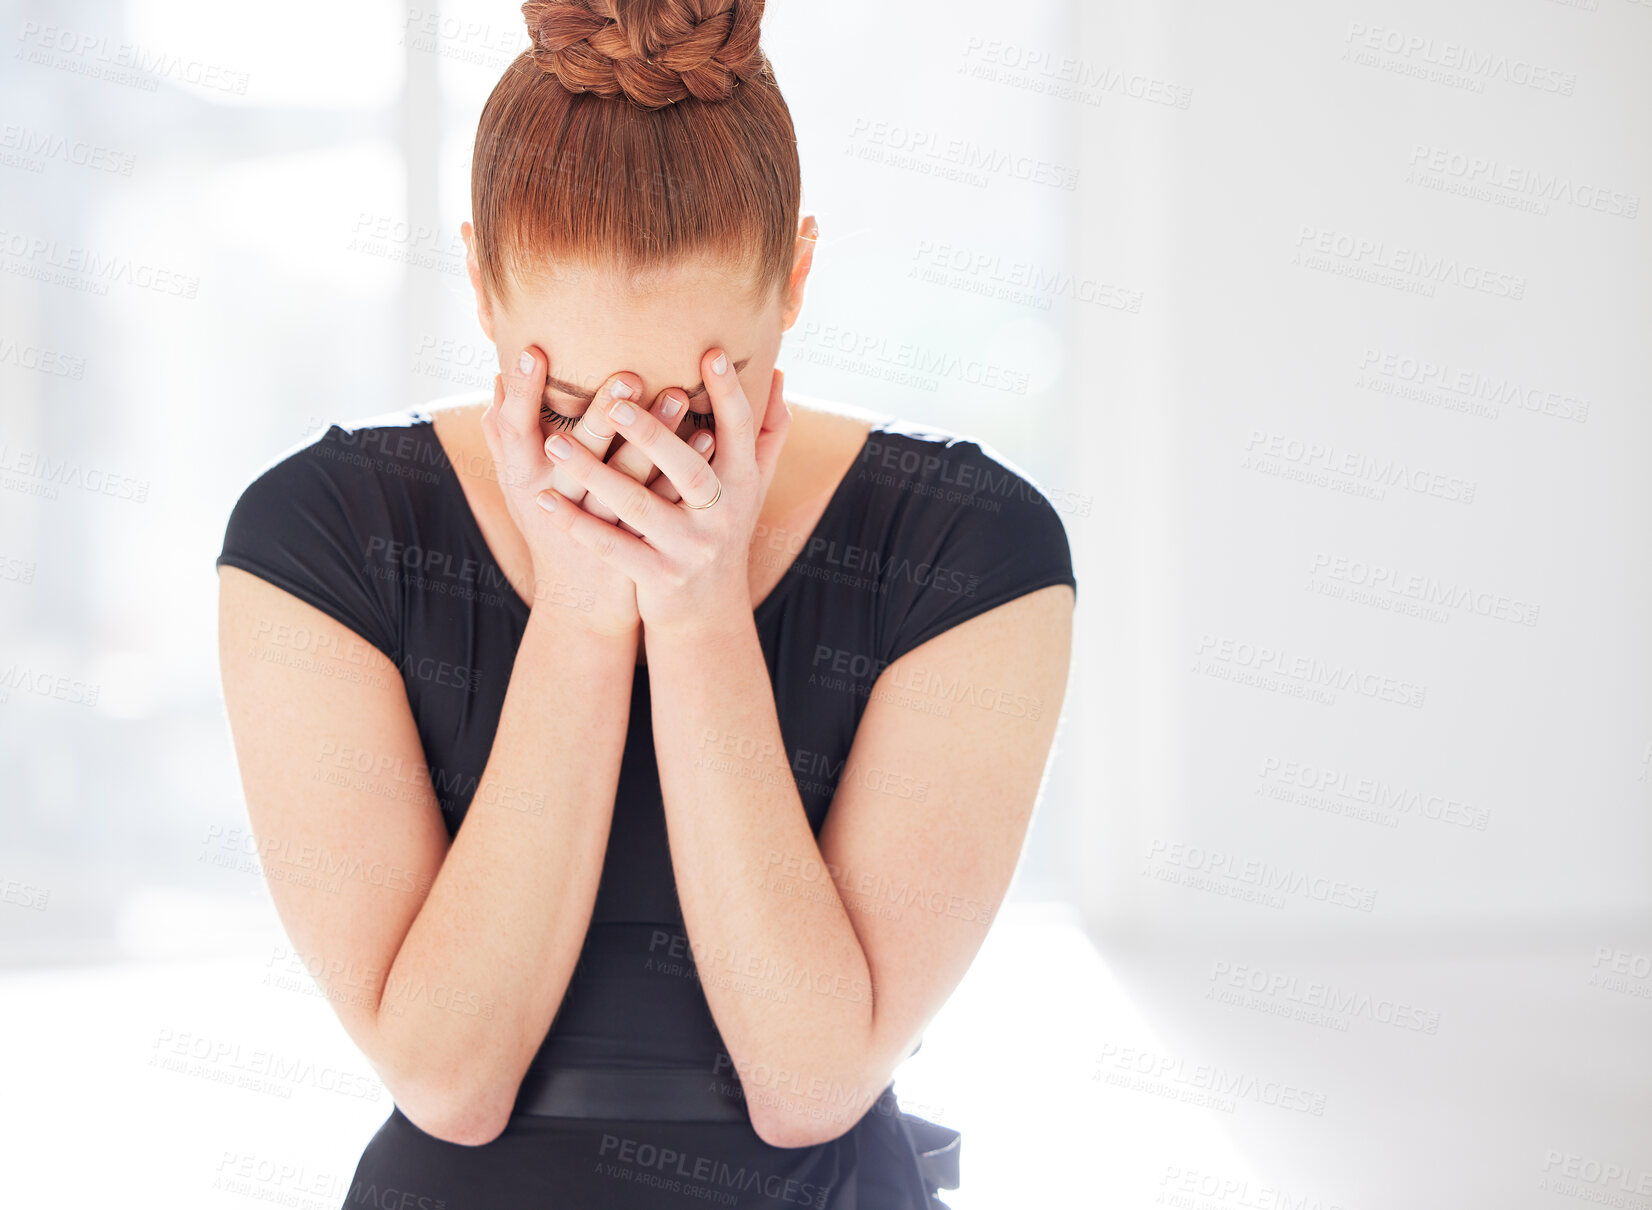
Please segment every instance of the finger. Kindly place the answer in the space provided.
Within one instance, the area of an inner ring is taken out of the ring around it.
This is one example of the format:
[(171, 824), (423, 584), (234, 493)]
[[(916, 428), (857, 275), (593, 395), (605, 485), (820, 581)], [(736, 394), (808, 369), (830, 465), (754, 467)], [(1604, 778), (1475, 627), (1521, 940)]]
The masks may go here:
[(726, 351), (714, 347), (702, 357), (703, 380), (712, 404), (716, 430), (719, 434), (718, 451), (720, 461), (733, 460), (742, 464), (754, 458), (758, 419), (754, 414)]
[[(620, 439), (606, 460), (608, 465), (630, 475), (645, 485), (651, 483), (658, 468), (643, 447), (621, 425)], [(673, 387), (660, 391), (647, 414), (667, 430), (675, 432), (685, 416), (688, 401), (685, 393), (679, 388)]]
[[(606, 462), (627, 474), (633, 475), (640, 482), (658, 492), (669, 502), (675, 502), (681, 498), (668, 480), (660, 476), (659, 469), (639, 446), (626, 440), (622, 432), (616, 447), (612, 447)], [(657, 395), (650, 414), (673, 432), (687, 418), (687, 400), (680, 388), (666, 388)], [(628, 533), (637, 534), (637, 530), (622, 520), (617, 523)]]
[(485, 407), (480, 419), (480, 426), (491, 455), (497, 463), (500, 455), (496, 422), (499, 410), (505, 397), (505, 388), (502, 374), (496, 373), (494, 377), (492, 401)]
[(523, 462), (507, 451), (509, 440), (509, 423), (504, 414), (510, 399), (509, 376), (505, 373), (495, 373), (493, 401), (485, 410), (480, 423), (492, 462), (494, 478), (501, 488), (532, 485), (538, 478), (548, 483), (551, 468), (541, 453)]
[[(683, 498), (669, 478), (659, 473), (657, 468), (650, 480), (648, 486), (669, 502), (675, 503)], [(710, 431), (704, 431), (703, 435), (698, 434), (689, 442), (700, 441), (705, 442), (704, 449), (699, 451), (703, 458), (709, 458), (714, 447), (715, 437)], [(637, 532), (622, 521), (620, 524), (633, 533)]]
[[(585, 450), (571, 443), (559, 446), (555, 437), (547, 445), (545, 452), (586, 489), (585, 503), (599, 501), (633, 532), (658, 545), (669, 544), (683, 536), (687, 523), (681, 510), (675, 508), (655, 491), (601, 461)], [(638, 413), (637, 422), (658, 423)], [(666, 440), (681, 442), (667, 433)]]
[(765, 496), (772, 481), (780, 453), (786, 441), (791, 422), (791, 411), (784, 399), (784, 372), (776, 367), (771, 377), (771, 387), (755, 446), (755, 456)]
[[(654, 491), (669, 503), (681, 501), (681, 495), (669, 479), (659, 474), (656, 468), (648, 484), (650, 490)], [(635, 534), (640, 532), (622, 520), (618, 524), (627, 532)], [(713, 446), (708, 445), (703, 456), (708, 456)], [(714, 443), (715, 437), (708, 432), (705, 436)]]
[[(576, 440), (599, 461), (606, 455), (614, 439), (614, 427), (605, 413), (616, 402), (639, 399), (641, 391), (641, 383), (637, 376), (628, 372), (618, 372), (605, 381), (578, 422), (570, 429), (563, 425), (557, 425), (558, 431)], [(552, 472), (552, 486), (569, 498), (583, 504), (593, 516), (610, 523), (618, 519), (601, 501), (585, 499), (586, 489), (577, 481), (567, 476), (561, 467)]]
[[(697, 431), (688, 443), (675, 433), (670, 423), (662, 423), (652, 415), (631, 409), (629, 421), (620, 420), (616, 409), (609, 415), (623, 430), (625, 443), (636, 446), (639, 452), (661, 470), (662, 476), (674, 485), (683, 500), (709, 500), (715, 495), (715, 476), (697, 445), (703, 445), (709, 450), (709, 433)], [(596, 489), (597, 481), (588, 477), (585, 481), (589, 488)], [(636, 527), (637, 521), (626, 515), (626, 522)]]
[(543, 439), (540, 428), (539, 409), (548, 364), (539, 350), (530, 346), (521, 351), (519, 358), (504, 374), (504, 396), (495, 418), (503, 452), (507, 459), (524, 468), (543, 467), (543, 454), (537, 447)]
[[(636, 582), (657, 572), (660, 558), (658, 553), (640, 538), (626, 533), (611, 523), (594, 518), (580, 505), (569, 500), (554, 489), (540, 494), (540, 506), (555, 505), (546, 510), (552, 523)], [(640, 490), (647, 490), (632, 482)]]

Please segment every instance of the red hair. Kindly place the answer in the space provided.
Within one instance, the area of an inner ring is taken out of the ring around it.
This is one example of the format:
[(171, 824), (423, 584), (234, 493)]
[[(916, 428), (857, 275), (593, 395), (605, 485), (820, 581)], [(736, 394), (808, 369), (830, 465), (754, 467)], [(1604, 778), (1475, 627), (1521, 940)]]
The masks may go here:
[(747, 274), (755, 298), (782, 285), (792, 269), (801, 201), (800, 169), (793, 123), (757, 36), (764, 0), (530, 0), (522, 6), (533, 45), (511, 63), (483, 106), (472, 165), (472, 203), (479, 268), (487, 293), (502, 304), (535, 272), (563, 260), (633, 272), (711, 256)]

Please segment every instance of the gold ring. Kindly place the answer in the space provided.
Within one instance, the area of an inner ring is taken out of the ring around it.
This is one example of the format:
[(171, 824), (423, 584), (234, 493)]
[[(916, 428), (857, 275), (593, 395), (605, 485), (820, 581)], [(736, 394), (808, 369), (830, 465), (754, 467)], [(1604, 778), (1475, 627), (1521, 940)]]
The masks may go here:
[(713, 496), (710, 501), (702, 505), (694, 505), (683, 500), (684, 505), (689, 508), (699, 510), (707, 509), (713, 506), (720, 499), (721, 486), (719, 482)]

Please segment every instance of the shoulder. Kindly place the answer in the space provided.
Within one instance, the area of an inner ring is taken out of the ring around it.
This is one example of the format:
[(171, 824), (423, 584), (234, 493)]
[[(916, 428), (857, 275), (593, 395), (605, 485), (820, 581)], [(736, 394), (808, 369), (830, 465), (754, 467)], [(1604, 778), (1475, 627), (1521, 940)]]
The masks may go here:
[(955, 552), (963, 538), (990, 558), (1001, 546), (1033, 542), (1064, 558), (1069, 550), (1065, 526), (1049, 492), (1033, 474), (986, 441), (950, 429), (889, 418), (872, 426), (855, 471), (882, 493), (885, 507), (904, 530), (915, 529), (948, 535)]
[(872, 426), (854, 469), (864, 510), (859, 530), (876, 553), (882, 657), (891, 660), (952, 626), (1055, 583), (1078, 589), (1066, 527), (1048, 492), (1032, 474), (986, 441), (942, 427), (885, 417)]
[(799, 397), (799, 406), (817, 414), (816, 423), (821, 431), (860, 449), (851, 466), (850, 476), (887, 489), (885, 503), (912, 512), (945, 512), (947, 505), (971, 504), (980, 512), (1014, 514), (1017, 501), (1054, 514), (1052, 495), (1025, 469), (990, 444), (968, 434), (940, 426), (903, 419), (890, 414)]
[(258, 468), (237, 499), (233, 512), (271, 508), (274, 513), (291, 512), (293, 506), (313, 496), (325, 497), (341, 505), (382, 495), (394, 485), (435, 481), (439, 463), (431, 457), (428, 414), (421, 409), (407, 410), (323, 425)]
[(236, 499), (227, 520), (219, 565), (244, 561), (298, 561), (317, 556), (325, 546), (335, 553), (391, 536), (398, 517), (405, 517), (416, 497), (429, 494), (440, 481), (444, 454), (431, 434), (428, 414), (417, 408), (329, 424), (283, 451), (257, 470)]
[(216, 565), (239, 567), (326, 611), (395, 659), (399, 644), (394, 595), (371, 570), (418, 512), (420, 498), (431, 498), (443, 470), (441, 448), (430, 433), (427, 414), (417, 408), (326, 425), (255, 470), (229, 512)]

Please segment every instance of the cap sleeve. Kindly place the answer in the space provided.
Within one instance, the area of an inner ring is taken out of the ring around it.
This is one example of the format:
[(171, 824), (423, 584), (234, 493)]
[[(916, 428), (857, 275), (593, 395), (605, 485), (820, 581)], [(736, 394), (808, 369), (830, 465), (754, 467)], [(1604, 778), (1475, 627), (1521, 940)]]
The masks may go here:
[(1041, 489), (1013, 464), (977, 442), (954, 439), (920, 457), (902, 460), (919, 468), (902, 484), (903, 514), (884, 575), (883, 660), (890, 663), (949, 628), (1028, 593), (1059, 583), (1077, 589), (1069, 542), (1061, 517)]
[(388, 512), (377, 477), (347, 445), (345, 432), (336, 425), (267, 466), (245, 487), (230, 513), (216, 567), (233, 566), (260, 577), (329, 615), (399, 664), (400, 653), (393, 608), (370, 572), (369, 545), (375, 532), (383, 540), (389, 537)]

